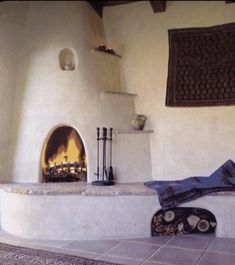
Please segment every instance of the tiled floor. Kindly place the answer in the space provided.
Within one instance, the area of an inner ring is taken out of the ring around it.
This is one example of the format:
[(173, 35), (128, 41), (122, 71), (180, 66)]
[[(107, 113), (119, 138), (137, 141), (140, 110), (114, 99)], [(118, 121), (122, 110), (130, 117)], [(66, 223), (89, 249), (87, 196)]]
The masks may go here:
[(210, 235), (185, 235), (170, 237), (159, 237), (118, 240), (81, 241), (58, 241), (36, 240), (30, 240), (17, 237), (8, 234), (4, 232), (0, 232), (0, 242), (9, 244), (22, 246), (62, 253), (80, 256), (83, 257), (130, 265), (235, 265), (235, 239), (217, 238)]

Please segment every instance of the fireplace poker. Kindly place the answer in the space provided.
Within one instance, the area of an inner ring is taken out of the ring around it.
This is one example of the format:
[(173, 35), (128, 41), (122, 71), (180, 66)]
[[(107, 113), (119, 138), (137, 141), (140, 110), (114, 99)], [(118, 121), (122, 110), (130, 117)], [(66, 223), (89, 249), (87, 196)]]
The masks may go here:
[(109, 170), (108, 179), (110, 182), (114, 182), (113, 168), (112, 165), (112, 134), (113, 128), (110, 128), (109, 132), (110, 148), (110, 163)]
[(99, 148), (100, 134), (100, 129), (101, 128), (97, 127), (97, 180), (99, 180)]
[(103, 167), (102, 178), (103, 182), (105, 178), (105, 174), (107, 179), (106, 161), (106, 148), (107, 132), (107, 128), (103, 127), (103, 138), (102, 136), (103, 144)]

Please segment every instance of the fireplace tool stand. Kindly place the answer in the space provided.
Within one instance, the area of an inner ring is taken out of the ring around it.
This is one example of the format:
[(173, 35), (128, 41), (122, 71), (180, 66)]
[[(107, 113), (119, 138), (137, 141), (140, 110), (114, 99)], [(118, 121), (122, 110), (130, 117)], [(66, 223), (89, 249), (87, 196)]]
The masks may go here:
[[(92, 185), (103, 186), (108, 186), (113, 185), (115, 184), (114, 180), (112, 164), (112, 128), (109, 129), (109, 139), (107, 136), (107, 128), (103, 127), (102, 130), (102, 137), (100, 137), (100, 129), (98, 126), (97, 131), (97, 172), (94, 174), (97, 176), (97, 180), (92, 182)], [(102, 154), (103, 158), (102, 165), (102, 173), (100, 176), (100, 157), (99, 159), (100, 153), (100, 141), (102, 141), (103, 147)], [(107, 147), (107, 141), (109, 141), (109, 161), (110, 165), (108, 171), (106, 166), (107, 158), (106, 151)]]

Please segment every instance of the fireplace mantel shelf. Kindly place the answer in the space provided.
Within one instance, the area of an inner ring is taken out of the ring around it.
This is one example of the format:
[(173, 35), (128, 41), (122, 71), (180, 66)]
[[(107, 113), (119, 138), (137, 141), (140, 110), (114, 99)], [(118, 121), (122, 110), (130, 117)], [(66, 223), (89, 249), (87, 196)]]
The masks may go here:
[(124, 130), (114, 129), (113, 133), (120, 134), (149, 134), (155, 132), (152, 130)]
[(138, 95), (133, 93), (122, 92), (116, 91), (118, 92), (114, 91), (109, 91), (105, 90), (107, 91), (102, 91), (103, 94), (111, 94), (119, 96), (130, 96), (135, 97)]
[(92, 54), (93, 53), (97, 53), (101, 54), (105, 56), (113, 56), (119, 58), (119, 59), (122, 58), (121, 55), (115, 53), (111, 53), (103, 51), (98, 50), (95, 48), (96, 49), (91, 49)]

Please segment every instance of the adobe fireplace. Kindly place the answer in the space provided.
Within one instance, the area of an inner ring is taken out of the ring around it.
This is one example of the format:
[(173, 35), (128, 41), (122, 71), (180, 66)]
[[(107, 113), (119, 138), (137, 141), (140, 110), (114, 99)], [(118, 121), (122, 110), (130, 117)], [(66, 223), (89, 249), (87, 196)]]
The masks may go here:
[(56, 128), (49, 138), (43, 149), (41, 163), (42, 166), (43, 182), (64, 182), (87, 181), (87, 169), (86, 154), (84, 146), (81, 138), (78, 133), (74, 128), (67, 126), (61, 126), (63, 127)]

